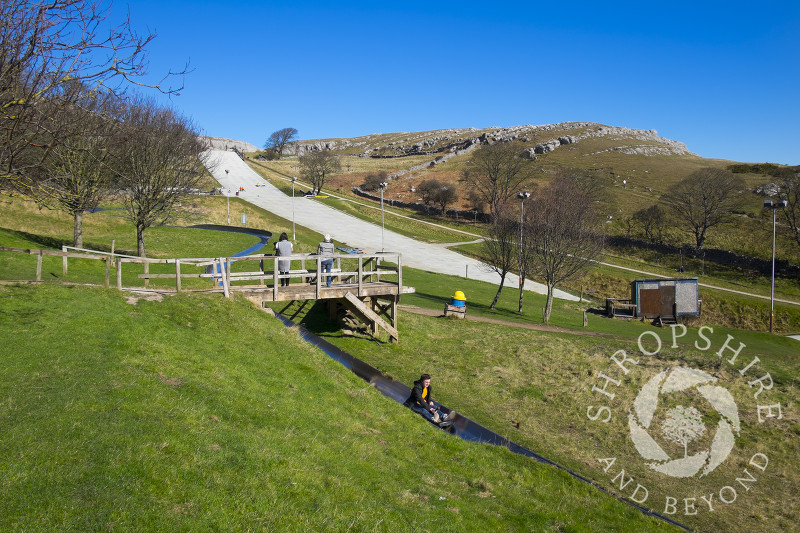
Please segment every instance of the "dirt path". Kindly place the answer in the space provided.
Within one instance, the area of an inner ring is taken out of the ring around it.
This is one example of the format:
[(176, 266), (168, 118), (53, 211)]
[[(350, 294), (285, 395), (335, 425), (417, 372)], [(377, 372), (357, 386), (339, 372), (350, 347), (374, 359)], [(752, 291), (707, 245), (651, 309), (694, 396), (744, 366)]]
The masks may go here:
[[(605, 334), (597, 332), (566, 329), (561, 327), (541, 324), (533, 324), (510, 321), (479, 316), (473, 316), (466, 314), (465, 319), (473, 321), (505, 325), (524, 329), (553, 332), (578, 335), (591, 336), (602, 336)], [(434, 317), (443, 317), (443, 312), (431, 309), (405, 305), (398, 305), (398, 309), (408, 312), (416, 314)]]

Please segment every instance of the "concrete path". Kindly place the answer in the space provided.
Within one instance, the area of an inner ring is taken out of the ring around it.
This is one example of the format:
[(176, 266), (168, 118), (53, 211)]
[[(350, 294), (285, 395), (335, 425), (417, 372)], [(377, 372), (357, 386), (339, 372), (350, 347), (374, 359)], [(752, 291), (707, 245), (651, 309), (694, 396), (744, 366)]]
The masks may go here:
[[(214, 178), (220, 183), (226, 194), (233, 195), (241, 186), (245, 189), (238, 197), (255, 205), (289, 220), (293, 218), (293, 200), (295, 223), (323, 234), (328, 233), (336, 240), (370, 253), (383, 250), (402, 253), (403, 265), (432, 272), (462, 276), (499, 285), (500, 276), (483, 263), (463, 256), (440, 245), (424, 243), (387, 230), (383, 232), (381, 227), (356, 218), (329, 207), (314, 199), (299, 196), (292, 199), (263, 179), (233, 152), (210, 150), (208, 165)], [(524, 289), (546, 295), (546, 286), (526, 279)], [(518, 276), (509, 273), (506, 278), (505, 286), (513, 290), (519, 286)], [(578, 302), (578, 297), (557, 289), (555, 297)]]

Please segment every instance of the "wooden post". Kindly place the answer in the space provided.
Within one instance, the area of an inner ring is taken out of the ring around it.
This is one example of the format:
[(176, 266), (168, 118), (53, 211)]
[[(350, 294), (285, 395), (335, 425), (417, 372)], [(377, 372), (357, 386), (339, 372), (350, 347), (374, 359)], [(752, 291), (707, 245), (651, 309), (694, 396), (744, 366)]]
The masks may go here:
[(276, 256), (273, 260), (273, 301), (278, 301), (279, 281), (278, 260)]
[(223, 293), (226, 298), (230, 296), (227, 276), (226, 275), (227, 270), (224, 266), (224, 258), (220, 257), (219, 259), (218, 257), (220, 275), (223, 286)]
[(181, 292), (181, 270), (180, 259), (176, 259), (175, 261), (176, 275), (176, 292)]
[(260, 287), (265, 285), (264, 272), (264, 259), (259, 260), (259, 268), (261, 271), (261, 275), (259, 279), (259, 283)]
[[(397, 306), (400, 295), (398, 290), (398, 295), (396, 295), (392, 298), (391, 311), (391, 315), (392, 313), (391, 319), (392, 327), (397, 331), (398, 322), (397, 317), (398, 315), (397, 310)], [(390, 341), (398, 342), (397, 340), (390, 336)]]
[(362, 295), (363, 270), (363, 258), (359, 255), (357, 257), (358, 263), (357, 292), (358, 296), (361, 297)]
[(117, 272), (117, 286), (118, 290), (122, 290), (122, 258), (117, 258), (116, 260)]
[(37, 259), (36, 274), (36, 282), (41, 281), (42, 273), (42, 272), (43, 251), (39, 249), (38, 253)]
[(64, 254), (62, 257), (62, 277), (66, 277), (68, 273), (68, 260), (66, 246), (62, 246), (62, 253)]
[(109, 289), (110, 285), (110, 271), (111, 263), (112, 259), (110, 257), (106, 257), (104, 258), (105, 266), (105, 272), (104, 287)]
[(401, 257), (398, 253), (397, 260), (398, 282), (398, 298), (402, 287), (402, 270), (401, 261)]
[(317, 255), (316, 262), (316, 272), (317, 270), (316, 283), (315, 298), (319, 300), (321, 293), (321, 280), (322, 276), (321, 267), (321, 257)]
[[(148, 276), (149, 276), (149, 262), (145, 260), (144, 263), (144, 273)], [(144, 281), (144, 285), (145, 287), (149, 287), (149, 278), (150, 277), (145, 277)]]
[(588, 314), (587, 316), (588, 310), (584, 310), (583, 315), (583, 327), (588, 327)]

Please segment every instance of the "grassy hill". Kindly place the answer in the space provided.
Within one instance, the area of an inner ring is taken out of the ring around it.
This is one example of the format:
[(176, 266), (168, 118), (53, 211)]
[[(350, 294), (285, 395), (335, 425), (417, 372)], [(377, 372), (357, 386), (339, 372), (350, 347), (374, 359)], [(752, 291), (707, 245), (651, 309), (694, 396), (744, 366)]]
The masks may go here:
[(3, 339), (0, 426), (3, 432), (0, 494), (4, 503), (0, 526), (4, 531), (131, 530), (262, 530), (279, 531), (336, 530), (432, 531), (561, 529), (578, 530), (613, 529), (621, 524), (644, 530), (663, 529), (642, 514), (561, 473), (496, 448), (471, 444), (451, 438), (380, 394), (245, 301), (205, 297), (170, 297), (161, 301), (135, 300), (115, 291), (56, 287), (1, 287), (0, 292), (0, 329)]
[[(682, 145), (653, 133), (588, 123), (566, 123), (546, 126), (521, 126), (513, 128), (455, 129), (408, 133), (377, 134), (350, 139), (327, 139), (300, 141), (304, 147), (329, 147), (342, 156), (343, 169), (327, 181), (326, 189), (345, 199), (330, 198), (322, 201), (359, 217), (380, 223), (380, 212), (362, 208), (363, 204), (378, 204), (350, 193), (353, 186), (361, 185), (368, 174), (385, 172), (391, 176), (402, 172), (390, 180), (384, 198), (411, 202), (419, 200), (411, 189), (427, 178), (453, 183), (459, 190), (461, 208), (470, 209), (467, 190), (461, 179), (470, 155), (467, 145), (477, 147), (481, 139), (515, 139), (521, 148), (532, 149), (561, 138), (573, 140), (546, 153), (535, 154), (533, 187), (550, 179), (559, 168), (567, 167), (595, 173), (605, 185), (606, 200), (601, 207), (607, 221), (602, 230), (611, 235), (625, 235), (628, 230), (625, 220), (635, 211), (653, 205), (670, 186), (702, 167), (728, 168), (732, 161), (706, 159), (691, 153)], [(706, 261), (701, 253), (694, 257), (630, 247), (607, 248), (602, 260), (619, 265), (669, 276), (677, 275), (682, 265), (686, 276), (697, 277), (703, 282), (735, 290), (742, 290), (770, 296), (770, 277), (735, 265), (724, 265)], [(762, 208), (763, 198), (747, 191), (745, 206), (734, 222), (709, 231), (706, 246), (764, 259), (771, 257), (771, 214)], [(767, 329), (770, 302), (746, 297), (719, 297), (716, 292), (705, 292), (704, 313), (719, 324), (749, 329)], [(421, 240), (437, 242), (470, 241), (484, 229), (468, 220), (436, 217), (387, 206), (386, 211), (456, 229), (463, 233), (441, 231), (390, 216), (386, 217), (386, 227)], [(638, 276), (613, 269), (598, 267), (568, 286), (577, 292), (583, 287), (599, 297), (628, 297), (630, 280)], [(287, 193), (291, 193), (290, 177), (296, 173), (297, 158), (291, 156), (279, 161), (257, 160), (257, 154), (250, 154), (249, 163), (257, 172)], [(800, 265), (800, 248), (783, 225), (778, 224), (777, 258)], [(795, 306), (777, 306), (778, 332), (793, 333), (800, 331), (800, 314)], [(796, 301), (800, 298), (800, 280), (779, 273), (776, 282), (776, 296)], [(693, 244), (691, 237), (675, 228), (667, 228), (664, 237), (665, 243), (674, 245)], [(775, 180), (769, 174), (741, 173), (749, 189)], [(476, 256), (481, 254), (480, 245), (460, 246), (459, 251)], [(634, 228), (631, 236), (642, 237), (641, 230)]]
[[(104, 289), (46, 284), (39, 286), (0, 286), (0, 397), (2, 530), (225, 530), (535, 531), (662, 530), (671, 528), (556, 470), (497, 448), (455, 440), (388, 400), (246, 301), (194, 294), (148, 301)], [(735, 366), (713, 352), (693, 350), (697, 323), (675, 349), (642, 359), (635, 373), (621, 377), (612, 423), (605, 425), (587, 418), (587, 406), (600, 404), (597, 374), (615, 369), (610, 357), (622, 349), (635, 358), (637, 338), (647, 332), (670, 333), (639, 322), (626, 323), (590, 315), (588, 328), (582, 328), (583, 305), (557, 302), (552, 320), (560, 329), (538, 330), (543, 297), (527, 294), (523, 314), (516, 313), (517, 292), (505, 289), (497, 310), (487, 309), (496, 287), (461, 278), (405, 269), (405, 283), (418, 288), (401, 303), (437, 309), (457, 289), (468, 293), (468, 314), (517, 324), (490, 324), (439, 319), (400, 312), (401, 343), (393, 345), (357, 332), (346, 336), (317, 309), (297, 315), (299, 321), (397, 379), (409, 384), (422, 370), (434, 373), (439, 399), (478, 422), (592, 479), (596, 484), (627, 498), (637, 482), (650, 490), (647, 506), (664, 513), (668, 496), (681, 499), (674, 518), (702, 531), (796, 530), (800, 479), (795, 462), (798, 433), (796, 340), (723, 327), (711, 316), (702, 323), (714, 327), (711, 343), (717, 349), (728, 335), (746, 345)], [(698, 480), (665, 480), (646, 466), (631, 445), (626, 418), (636, 392), (652, 373), (686, 364), (713, 374), (730, 390), (741, 411), (743, 426), (730, 459), (708, 477)], [(71, 240), (71, 219), (16, 198), (0, 197), (0, 246), (58, 248)], [(252, 245), (250, 237), (161, 226), (147, 231), (148, 251), (158, 257), (228, 255)], [(661, 172), (709, 163), (690, 154), (646, 156), (602, 149), (621, 143), (605, 136), (563, 145), (536, 160), (538, 165), (570, 155), (577, 163), (590, 157), (567, 151), (592, 142), (598, 158), (615, 157), (650, 178), (662, 157)], [(86, 245), (102, 249), (135, 249), (135, 229), (112, 209), (88, 215), (84, 221)], [(352, 157), (351, 168), (334, 177), (333, 191), (380, 169), (402, 170), (430, 160), (430, 154), (377, 158)], [(184, 202), (176, 224), (225, 223), (225, 199), (197, 197)], [(386, 225), (437, 243), (472, 239), (456, 231), (389, 217)], [(231, 209), (248, 214), (248, 224), (275, 232), (291, 230), (291, 223), (233, 198)], [(0, 253), (0, 279), (31, 279), (36, 258)], [(577, 284), (609, 290), (628, 279), (600, 266)], [(755, 452), (769, 455), (770, 464), (745, 491), (737, 480)], [(296, 160), (252, 163), (283, 189)], [(774, 386), (758, 398), (740, 370), (757, 356), (750, 380), (769, 370)], [(99, 283), (103, 269), (78, 260), (65, 281)], [(741, 272), (717, 278), (705, 278), (768, 293), (768, 283)], [(726, 315), (745, 317), (753, 310), (731, 295), (714, 293)], [(783, 418), (760, 424), (756, 406), (781, 404)], [(625, 256), (626, 264), (668, 270), (664, 258)], [(319, 235), (298, 226), (297, 251), (312, 251)], [(429, 169), (458, 175), (463, 154)], [(60, 259), (44, 262), (44, 278), (60, 282)], [(729, 485), (739, 490), (736, 502), (720, 503), (720, 490)], [(621, 198), (646, 198), (645, 191), (615, 186)], [(779, 294), (795, 295), (797, 280), (779, 280)], [(381, 218), (344, 200), (330, 200), (365, 217)], [(700, 497), (714, 493), (714, 511), (707, 511)], [(481, 228), (450, 222), (442, 225), (478, 233)], [(621, 466), (635, 483), (627, 486), (616, 477)], [(599, 460), (619, 458), (606, 472)], [(408, 144), (406, 133), (389, 142)]]
[(392, 531), (665, 530), (662, 524), (565, 474), (499, 448), (460, 441), (436, 429), (378, 392), (244, 300), (197, 296), (138, 299), (117, 292), (91, 288), (47, 286), (1, 286), (0, 291), (0, 333), (3, 338), (0, 417), (3, 438), (0, 447), (0, 496), (3, 502), (0, 527), (4, 531), (103, 530), (136, 531), (258, 530), (281, 531)]
[[(343, 157), (343, 171), (327, 180), (326, 189), (351, 197), (350, 189), (362, 183), (368, 174), (386, 172), (389, 176), (385, 198), (411, 202), (419, 200), (413, 191), (423, 180), (434, 179), (455, 184), (460, 198), (455, 207), (472, 210), (466, 185), (460, 181), (472, 149), (478, 148), (483, 140), (500, 141), (514, 140), (522, 150), (536, 151), (536, 147), (556, 143), (547, 153), (533, 154), (534, 177), (531, 186), (548, 181), (559, 168), (572, 168), (594, 173), (606, 184), (607, 200), (601, 209), (608, 220), (606, 231), (610, 234), (624, 234), (627, 230), (624, 220), (637, 210), (651, 206), (673, 185), (693, 172), (704, 167), (727, 168), (737, 162), (703, 158), (692, 153), (681, 143), (660, 137), (653, 131), (634, 130), (592, 123), (564, 123), (551, 125), (476, 129), (454, 129), (407, 133), (376, 134), (349, 139), (319, 139), (299, 141), (302, 149), (330, 148)], [(746, 195), (746, 205), (737, 224), (709, 231), (706, 247), (727, 249), (760, 257), (768, 257), (771, 252), (766, 242), (771, 230), (771, 215), (762, 209), (763, 198), (751, 193)], [(265, 175), (290, 177), (294, 175), (297, 158), (290, 156), (280, 161), (255, 161), (254, 167), (261, 168)], [(780, 255), (796, 264), (800, 263), (800, 247), (784, 232), (778, 231)], [(740, 174), (750, 190), (775, 180), (771, 176), (752, 172)], [(675, 229), (666, 232), (665, 239), (672, 244), (694, 243), (688, 235)], [(557, 144), (562, 138), (566, 144)]]

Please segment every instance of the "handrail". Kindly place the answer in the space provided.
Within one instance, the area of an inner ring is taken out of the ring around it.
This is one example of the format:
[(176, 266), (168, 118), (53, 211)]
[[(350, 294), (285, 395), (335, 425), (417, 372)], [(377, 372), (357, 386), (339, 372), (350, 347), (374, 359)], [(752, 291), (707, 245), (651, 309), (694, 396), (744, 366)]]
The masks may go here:
[[(62, 257), (62, 275), (66, 277), (68, 270), (68, 258), (77, 259), (99, 260), (105, 262), (105, 273), (104, 286), (109, 288), (112, 265), (116, 270), (116, 287), (123, 291), (122, 277), (123, 263), (143, 264), (144, 274), (137, 274), (137, 278), (143, 279), (146, 288), (150, 279), (175, 279), (175, 288), (180, 293), (182, 289), (181, 279), (207, 278), (212, 280), (213, 286), (212, 291), (221, 291), (229, 297), (232, 282), (256, 281), (263, 287), (265, 280), (272, 280), (276, 299), (279, 279), (316, 278), (315, 297), (320, 298), (322, 289), (320, 264), (323, 259), (332, 259), (336, 262), (330, 276), (347, 283), (356, 283), (360, 295), (364, 283), (369, 283), (373, 280), (402, 287), (401, 253), (353, 254), (335, 254), (328, 256), (320, 256), (316, 254), (295, 254), (284, 256), (257, 254), (239, 257), (192, 258), (147, 258), (64, 246), (62, 250), (29, 249), (0, 246), (0, 252), (22, 253), (37, 256), (36, 281), (40, 282), (42, 278), (42, 259), (46, 256)], [(231, 272), (231, 264), (245, 261), (259, 261), (258, 271)], [(174, 273), (150, 273), (150, 264), (175, 264)], [(279, 274), (278, 261), (300, 262), (300, 269), (290, 269), (288, 274)], [(181, 272), (181, 267), (206, 268), (202, 273)], [(397, 275), (397, 282), (380, 278)], [(271, 259), (273, 264), (271, 270), (264, 259)], [(345, 267), (349, 264), (355, 268), (343, 268), (343, 262)], [(393, 265), (382, 264), (382, 262), (397, 263)], [(69, 252), (67, 248), (82, 252)]]

